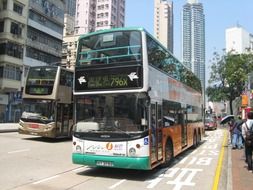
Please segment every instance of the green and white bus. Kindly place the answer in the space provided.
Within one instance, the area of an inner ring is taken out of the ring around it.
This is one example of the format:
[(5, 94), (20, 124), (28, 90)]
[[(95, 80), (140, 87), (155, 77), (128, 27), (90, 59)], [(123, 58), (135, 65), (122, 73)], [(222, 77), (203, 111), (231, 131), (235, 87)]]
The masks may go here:
[(22, 115), (20, 119), (19, 133), (52, 138), (67, 137), (72, 137), (73, 119), (73, 71), (59, 66), (37, 66), (35, 67), (30, 67), (23, 92), (23, 101), (22, 103), (23, 111)]
[(169, 165), (175, 156), (192, 146), (197, 147), (203, 136), (203, 107), (200, 81), (191, 71), (186, 68), (168, 51), (143, 28), (116, 28), (96, 32), (81, 36), (79, 42), (74, 77), (74, 107), (76, 123), (73, 132), (73, 150), (72, 157), (73, 163), (95, 167), (105, 167), (150, 170), (160, 165)]

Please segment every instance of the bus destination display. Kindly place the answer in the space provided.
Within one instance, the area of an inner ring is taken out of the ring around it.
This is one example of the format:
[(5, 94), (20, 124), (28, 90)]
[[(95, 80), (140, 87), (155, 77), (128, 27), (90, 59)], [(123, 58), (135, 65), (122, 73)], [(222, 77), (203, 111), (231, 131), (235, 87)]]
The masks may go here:
[(90, 76), (88, 82), (87, 81), (87, 86), (89, 89), (94, 88), (116, 88), (127, 87), (129, 86), (128, 81), (128, 79), (126, 75), (121, 75), (115, 74), (117, 75), (113, 75), (95, 76)]
[(28, 88), (27, 86), (26, 92), (27, 94), (36, 95), (48, 95), (52, 93), (52, 87), (50, 90), (49, 87), (35, 86), (29, 86)]
[(124, 68), (99, 70), (87, 71), (88, 70), (82, 71), (76, 71), (76, 75), (75, 88), (76, 91), (89, 90), (108, 89), (120, 89), (138, 87), (136, 88), (142, 87), (142, 75), (141, 68), (139, 67), (132, 67), (130, 68)]

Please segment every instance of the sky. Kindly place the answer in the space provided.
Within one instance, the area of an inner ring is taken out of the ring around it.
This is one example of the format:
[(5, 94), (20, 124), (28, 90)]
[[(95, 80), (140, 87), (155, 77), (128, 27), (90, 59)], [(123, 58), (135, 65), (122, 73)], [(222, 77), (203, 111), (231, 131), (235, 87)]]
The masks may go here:
[[(206, 55), (206, 77), (208, 81), (210, 70), (211, 61), (214, 52), (222, 53), (222, 52), (225, 47), (225, 29), (239, 25), (247, 31), (253, 35), (253, 0), (197, 0), (203, 4), (205, 19), (205, 23)], [(125, 26), (139, 26), (143, 27), (147, 30), (153, 35), (153, 30), (154, 4), (154, 0), (126, 0)], [(188, 0), (173, 0), (174, 12), (174, 55), (181, 61), (181, 14), (183, 6)]]

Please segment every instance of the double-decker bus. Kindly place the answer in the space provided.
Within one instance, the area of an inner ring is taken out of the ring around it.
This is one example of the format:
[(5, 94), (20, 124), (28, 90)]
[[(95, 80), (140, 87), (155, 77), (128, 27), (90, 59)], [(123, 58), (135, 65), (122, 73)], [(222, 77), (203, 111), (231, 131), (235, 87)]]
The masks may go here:
[(73, 146), (72, 159), (73, 163), (95, 167), (110, 167), (132, 169), (150, 170), (160, 165), (168, 166), (174, 157), (190, 147), (196, 147), (200, 142), (204, 132), (203, 117), (203, 106), (200, 80), (182, 64), (164, 47), (143, 28), (116, 28), (112, 29), (94, 32), (80, 37), (74, 76), (74, 105), (76, 122), (73, 132)]
[(34, 67), (30, 67), (23, 92), (22, 113), (19, 123), (19, 133), (39, 136), (52, 138), (65, 137), (72, 137), (73, 117), (73, 71), (67, 69), (59, 66), (36, 66)]

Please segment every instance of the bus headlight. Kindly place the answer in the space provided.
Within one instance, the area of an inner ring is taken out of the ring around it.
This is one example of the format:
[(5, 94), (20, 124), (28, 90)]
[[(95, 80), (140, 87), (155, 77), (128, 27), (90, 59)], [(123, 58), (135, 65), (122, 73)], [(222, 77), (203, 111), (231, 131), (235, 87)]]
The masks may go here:
[(81, 146), (79, 145), (77, 145), (76, 148), (76, 152), (80, 153), (82, 150)]
[(132, 147), (132, 148), (129, 149), (129, 156), (135, 156), (136, 154), (136, 149)]

